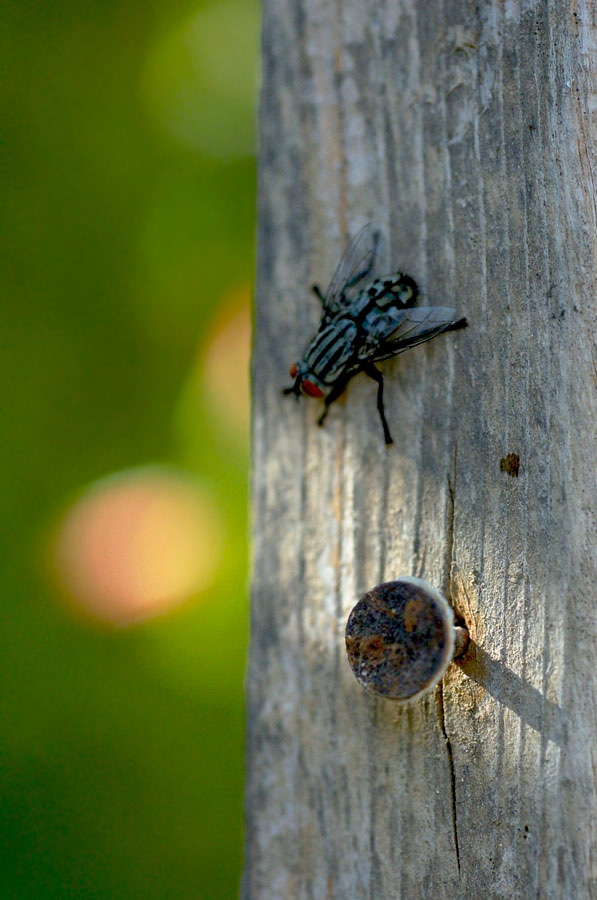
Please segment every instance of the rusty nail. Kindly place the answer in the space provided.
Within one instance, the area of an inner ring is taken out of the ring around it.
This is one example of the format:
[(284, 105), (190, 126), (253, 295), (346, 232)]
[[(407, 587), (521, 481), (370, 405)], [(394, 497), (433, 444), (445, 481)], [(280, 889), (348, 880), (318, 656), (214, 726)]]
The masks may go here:
[(369, 691), (397, 701), (409, 701), (422, 695), (438, 684), (453, 659), (464, 654), (468, 645), (468, 630), (464, 627), (455, 625), (453, 610), (444, 597), (424, 580), (415, 577), (403, 576), (396, 580), (378, 585), (361, 598), (351, 612), (346, 627), (346, 646), (349, 663), (358, 682)]

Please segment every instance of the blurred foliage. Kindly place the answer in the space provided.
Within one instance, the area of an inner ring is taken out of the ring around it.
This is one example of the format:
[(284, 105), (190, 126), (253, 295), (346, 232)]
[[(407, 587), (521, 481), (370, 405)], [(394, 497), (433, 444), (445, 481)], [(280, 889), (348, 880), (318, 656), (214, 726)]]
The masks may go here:
[[(220, 354), (220, 371), (247, 365), (243, 337), (210, 346), (227, 304), (247, 303), (253, 273), (255, 188), (254, 131), (258, 36), (257, 0), (197, 2), (82, 0), (25, 4), (10, 0), (5, 4), (3, 190), (5, 216), (0, 364), (3, 377), (0, 481), (0, 626), (4, 641), (0, 662), (0, 792), (3, 829), (0, 868), (3, 899), (228, 900), (238, 893), (242, 849), (243, 682), (247, 621), (247, 422), (203, 374), (203, 360)], [(47, 560), (59, 516), (76, 494), (100, 477), (149, 464), (166, 464), (204, 485), (215, 504), (224, 536), (223, 560), (214, 585), (166, 614), (119, 628), (74, 613), (49, 575)], [(246, 371), (232, 371), (240, 392), (246, 389)]]

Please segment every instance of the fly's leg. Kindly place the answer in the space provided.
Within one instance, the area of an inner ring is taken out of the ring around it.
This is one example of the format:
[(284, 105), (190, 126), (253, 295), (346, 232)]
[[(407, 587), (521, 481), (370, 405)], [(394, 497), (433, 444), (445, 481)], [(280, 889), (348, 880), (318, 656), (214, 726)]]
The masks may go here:
[(320, 300), (322, 304), (325, 304), (325, 298), (317, 284), (313, 284), (311, 289), (312, 291), (315, 295)]
[(324, 411), (318, 420), (318, 426), (323, 426), (329, 410), (329, 406), (343, 394), (347, 386), (350, 379), (342, 379), (335, 384), (330, 392), (326, 397), (324, 401), (325, 406)]
[(363, 367), (364, 373), (377, 382), (378, 386), (377, 401), (377, 407), (381, 420), (384, 432), (384, 436), (386, 445), (392, 444), (393, 440), (390, 433), (386, 419), (383, 402), (383, 377), (373, 364), (368, 364)]

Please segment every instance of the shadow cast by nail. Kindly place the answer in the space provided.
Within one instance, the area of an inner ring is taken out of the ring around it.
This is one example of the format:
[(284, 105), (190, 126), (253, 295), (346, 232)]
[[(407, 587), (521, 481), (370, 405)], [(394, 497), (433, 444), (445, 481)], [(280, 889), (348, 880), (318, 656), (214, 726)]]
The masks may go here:
[(544, 740), (552, 741), (561, 747), (566, 742), (567, 734), (566, 716), (563, 709), (543, 696), (540, 691), (517, 675), (500, 661), (492, 657), (471, 639), (466, 654), (457, 663), (464, 673), (472, 680), (481, 686), (497, 701), (510, 709), (527, 725), (541, 734)]

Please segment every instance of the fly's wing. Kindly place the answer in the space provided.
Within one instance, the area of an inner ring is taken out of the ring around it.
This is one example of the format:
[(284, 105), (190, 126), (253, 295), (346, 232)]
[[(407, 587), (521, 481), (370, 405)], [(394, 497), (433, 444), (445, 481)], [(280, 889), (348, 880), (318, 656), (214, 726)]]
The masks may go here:
[(381, 238), (381, 231), (370, 223), (362, 228), (353, 238), (347, 246), (333, 276), (324, 298), (324, 312), (331, 316), (343, 309), (349, 308), (355, 293), (351, 289), (372, 272), (374, 268)]
[(391, 309), (379, 316), (359, 348), (358, 356), (361, 361), (380, 361), (397, 355), (412, 347), (431, 339), (439, 334), (455, 321), (456, 313), (454, 309), (439, 307), (415, 307), (407, 309)]

